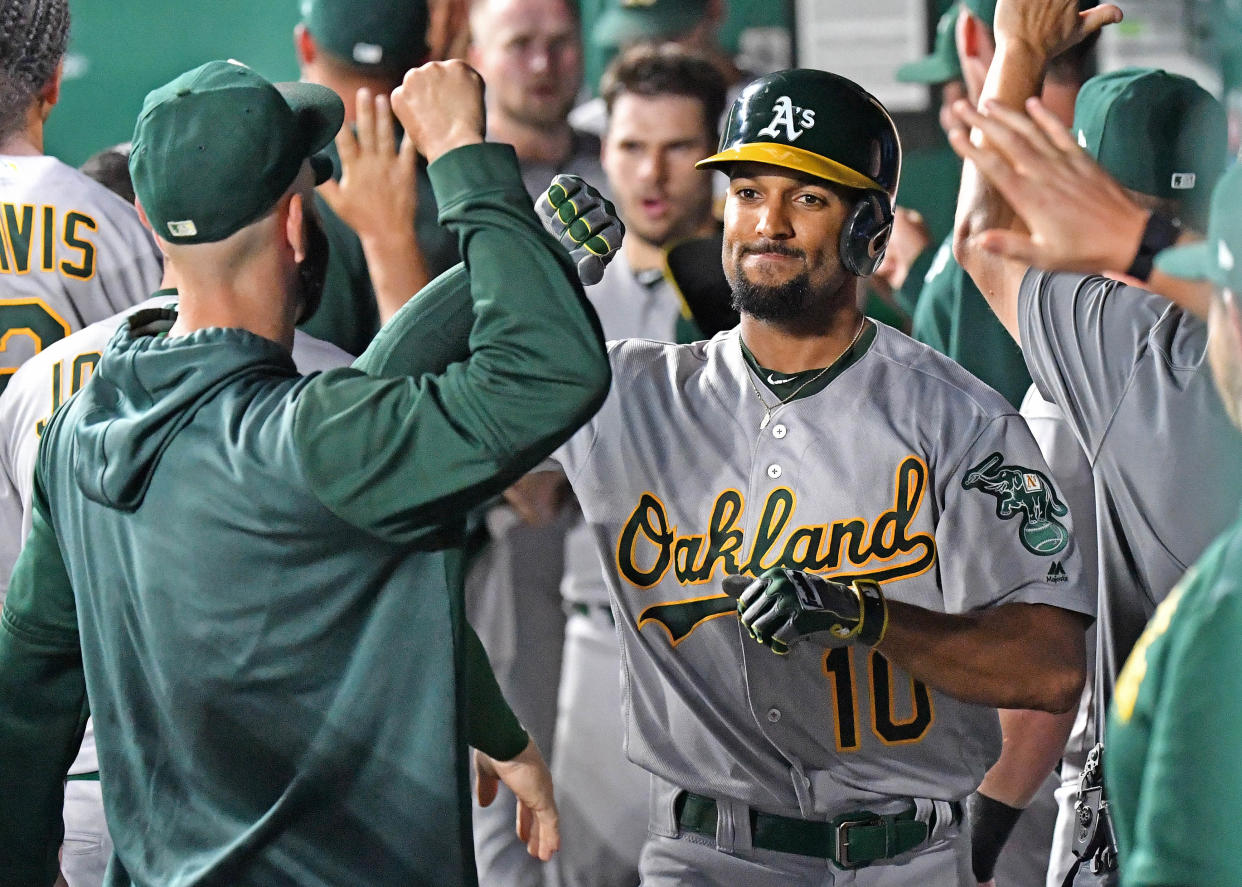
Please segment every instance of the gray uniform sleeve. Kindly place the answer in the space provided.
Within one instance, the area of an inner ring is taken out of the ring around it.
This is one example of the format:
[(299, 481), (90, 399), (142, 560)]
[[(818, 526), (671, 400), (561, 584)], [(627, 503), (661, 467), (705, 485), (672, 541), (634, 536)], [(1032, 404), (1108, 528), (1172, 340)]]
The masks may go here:
[(1061, 408), (1085, 451), (1093, 463), (1100, 444), (1131, 381), (1138, 359), (1148, 346), (1149, 334), (1171, 304), (1160, 296), (1103, 277), (1029, 270), (1023, 279), (1019, 292), (1018, 317), (1023, 354), (1033, 379), (1043, 397)]
[(1016, 414), (1006, 414), (990, 420), (954, 467), (936, 481), (943, 510), (936, 530), (938, 562), (946, 612), (952, 613), (1016, 602), (1050, 604), (1094, 617), (1095, 599), (1083, 577), (1081, 561), (1074, 539), (1070, 511), (1024, 421)]

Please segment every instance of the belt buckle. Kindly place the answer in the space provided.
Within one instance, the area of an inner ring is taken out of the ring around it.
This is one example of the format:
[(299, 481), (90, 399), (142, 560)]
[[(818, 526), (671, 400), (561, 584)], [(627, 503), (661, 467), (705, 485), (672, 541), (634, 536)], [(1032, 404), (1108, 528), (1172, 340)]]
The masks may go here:
[(836, 863), (841, 869), (850, 869), (862, 867), (870, 864), (871, 860), (864, 862), (854, 862), (849, 859), (849, 850), (850, 844), (848, 834), (849, 829), (859, 826), (882, 826), (884, 822), (883, 817), (864, 811), (857, 814), (844, 814), (833, 820)]

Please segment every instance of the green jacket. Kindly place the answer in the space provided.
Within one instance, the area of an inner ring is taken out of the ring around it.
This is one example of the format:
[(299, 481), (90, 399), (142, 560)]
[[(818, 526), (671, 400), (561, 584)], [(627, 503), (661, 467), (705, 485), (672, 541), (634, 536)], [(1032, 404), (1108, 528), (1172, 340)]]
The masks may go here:
[(527, 738), (501, 698), (481, 648), (461, 616), (460, 518), (467, 508), (498, 492), (544, 458), (600, 406), (610, 378), (600, 331), (565, 253), (538, 227), (508, 146), (478, 145), (450, 152), (430, 167), (444, 221), (458, 233), (465, 260), (396, 314), (359, 364), (389, 379), (346, 368), (300, 378), (282, 347), (240, 329), (205, 329), (172, 340), (161, 335), (175, 315), (142, 311), (116, 333), (88, 384), (53, 417), (44, 433), (36, 472), (34, 527), (17, 565), (0, 627), (0, 884), (50, 884), (60, 840), (61, 783), (92, 700), (105, 806), (116, 849), (108, 884), (474, 885), (465, 743), (506, 759), (521, 750)]

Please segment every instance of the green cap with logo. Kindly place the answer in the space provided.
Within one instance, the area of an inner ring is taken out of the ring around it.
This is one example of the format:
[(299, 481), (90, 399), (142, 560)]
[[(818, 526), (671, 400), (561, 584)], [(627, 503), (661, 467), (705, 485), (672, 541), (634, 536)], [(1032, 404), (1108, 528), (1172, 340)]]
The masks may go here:
[(933, 51), (927, 56), (899, 67), (895, 76), (898, 81), (909, 83), (940, 84), (961, 78), (962, 74), (955, 39), (955, 28), (959, 13), (958, 8), (954, 7), (942, 15), (938, 23)]
[(324, 87), (301, 82), (272, 84), (251, 69), (235, 61), (211, 61), (148, 93), (135, 128), (129, 162), (135, 192), (156, 234), (171, 243), (192, 244), (220, 241), (260, 218), (278, 202), (309, 158), (318, 185), (332, 175), (331, 159), (314, 154), (331, 142), (343, 123), (345, 107), (334, 92)]
[(365, 70), (401, 73), (424, 62), (428, 52), (426, 40), (428, 21), (427, 0), (301, 0), (300, 9), (302, 23), (320, 46), (347, 63)]
[(1077, 98), (1072, 132), (1080, 145), (1125, 187), (1149, 196), (1180, 201), (1187, 207), (1187, 221), (1202, 228), (1213, 188), (1227, 163), (1227, 118), (1222, 104), (1190, 78), (1157, 69), (1134, 67), (1099, 75), (1085, 82)]
[(607, 7), (597, 20), (592, 31), (592, 42), (601, 48), (612, 49), (639, 42), (668, 40), (682, 37), (704, 19), (708, 0), (608, 0)]
[[(962, 0), (962, 6), (968, 10), (990, 27), (994, 25), (996, 9), (998, 0)], [(1080, 11), (1098, 6), (1098, 0), (1079, 0)]]
[(1190, 280), (1209, 280), (1218, 287), (1242, 295), (1242, 211), (1242, 164), (1235, 163), (1218, 181), (1212, 197), (1206, 240), (1190, 245), (1168, 249), (1157, 254), (1155, 264), (1158, 269), (1169, 275)]
[(812, 69), (792, 69), (767, 75), (749, 84), (737, 98), (730, 111), (717, 153), (695, 164), (700, 168), (725, 166), (741, 161), (754, 161), (792, 169), (855, 189), (882, 191), (895, 201), (901, 163), (901, 149), (896, 127), (884, 106), (858, 85), (839, 75)]

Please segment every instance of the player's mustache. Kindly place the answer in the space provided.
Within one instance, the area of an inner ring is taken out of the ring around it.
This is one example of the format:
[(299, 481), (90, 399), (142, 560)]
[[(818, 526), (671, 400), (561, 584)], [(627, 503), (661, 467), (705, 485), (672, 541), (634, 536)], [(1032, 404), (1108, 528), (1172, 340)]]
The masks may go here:
[(805, 258), (805, 253), (801, 250), (784, 245), (777, 241), (769, 241), (765, 240), (743, 246), (741, 252), (743, 256), (750, 254), (777, 254), (792, 257)]

